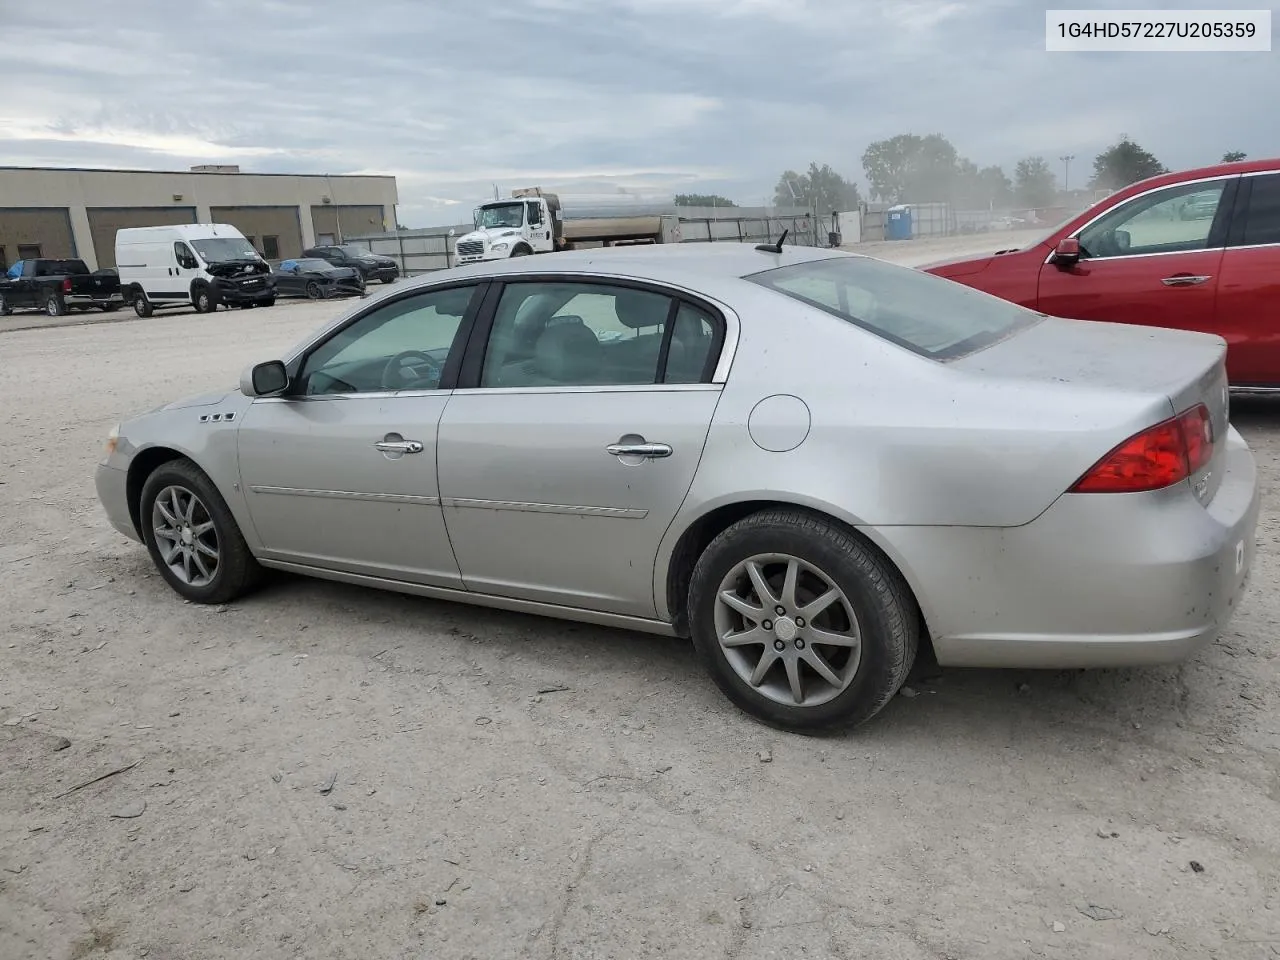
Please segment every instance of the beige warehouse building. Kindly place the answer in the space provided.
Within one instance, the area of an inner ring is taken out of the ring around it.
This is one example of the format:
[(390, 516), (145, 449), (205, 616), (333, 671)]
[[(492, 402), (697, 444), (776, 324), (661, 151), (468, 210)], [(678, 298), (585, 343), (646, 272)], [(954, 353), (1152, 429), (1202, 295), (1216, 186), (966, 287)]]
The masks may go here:
[(241, 173), (235, 166), (199, 166), (186, 172), (0, 167), (0, 260), (6, 266), (16, 260), (43, 257), (80, 257), (93, 269), (115, 267), (114, 238), (119, 228), (206, 222), (230, 223), (238, 228), (267, 259), (297, 257), (307, 247), (341, 242), (347, 238), (394, 230), (398, 195), (394, 176), (344, 176)]

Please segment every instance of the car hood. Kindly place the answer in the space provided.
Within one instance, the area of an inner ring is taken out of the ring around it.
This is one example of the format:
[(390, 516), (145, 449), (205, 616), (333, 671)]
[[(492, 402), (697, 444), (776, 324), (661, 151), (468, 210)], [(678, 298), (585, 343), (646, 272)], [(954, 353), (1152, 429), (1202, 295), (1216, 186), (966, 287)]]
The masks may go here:
[(497, 228), (489, 230), (476, 230), (459, 237), (457, 242), (470, 241), (485, 241), (490, 243), (502, 239), (519, 236), (521, 231), (509, 228)]
[(157, 407), (155, 411), (164, 410), (175, 410), (215, 405), (224, 400), (232, 393), (239, 393), (238, 388), (233, 390), (225, 390), (214, 391), (185, 398)]
[(940, 276), (947, 277), (971, 276), (983, 272), (996, 260), (1012, 254), (1021, 253), (1028, 247), (1000, 249), (988, 254), (975, 255), (945, 259), (922, 265), (918, 269)]

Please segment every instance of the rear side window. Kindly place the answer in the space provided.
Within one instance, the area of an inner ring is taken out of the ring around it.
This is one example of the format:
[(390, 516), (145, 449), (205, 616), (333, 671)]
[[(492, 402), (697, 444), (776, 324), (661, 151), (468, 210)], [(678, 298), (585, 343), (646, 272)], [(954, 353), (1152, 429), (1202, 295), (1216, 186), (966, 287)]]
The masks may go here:
[(1257, 176), (1253, 181), (1247, 210), (1243, 241), (1245, 245), (1280, 243), (1280, 175)]
[(768, 270), (744, 278), (750, 281), (839, 318), (932, 360), (948, 360), (967, 355), (1039, 321), (1043, 315), (955, 282), (925, 272), (864, 257), (837, 257)]

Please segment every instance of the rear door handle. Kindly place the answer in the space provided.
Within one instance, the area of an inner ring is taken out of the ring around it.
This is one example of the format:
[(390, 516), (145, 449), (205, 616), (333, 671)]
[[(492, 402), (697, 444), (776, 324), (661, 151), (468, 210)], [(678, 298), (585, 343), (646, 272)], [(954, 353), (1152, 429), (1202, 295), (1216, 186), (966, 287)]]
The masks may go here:
[(615, 456), (635, 456), (654, 459), (670, 457), (673, 451), (670, 445), (661, 443), (640, 442), (642, 443), (618, 443), (610, 444), (606, 449), (609, 454)]
[(1167, 286), (1186, 286), (1197, 285), (1208, 281), (1212, 277), (1204, 275), (1192, 275), (1182, 274), (1164, 278), (1160, 281)]

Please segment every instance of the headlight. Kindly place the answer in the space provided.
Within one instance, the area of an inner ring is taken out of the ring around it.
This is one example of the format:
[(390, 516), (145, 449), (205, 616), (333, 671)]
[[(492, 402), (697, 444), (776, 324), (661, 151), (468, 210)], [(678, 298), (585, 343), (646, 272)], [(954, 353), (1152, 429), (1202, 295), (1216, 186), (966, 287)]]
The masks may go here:
[(500, 242), (492, 245), (491, 250), (497, 252), (506, 250), (509, 246), (509, 242)]
[(119, 423), (111, 428), (105, 441), (102, 462), (107, 462), (111, 457), (115, 453), (119, 438)]

